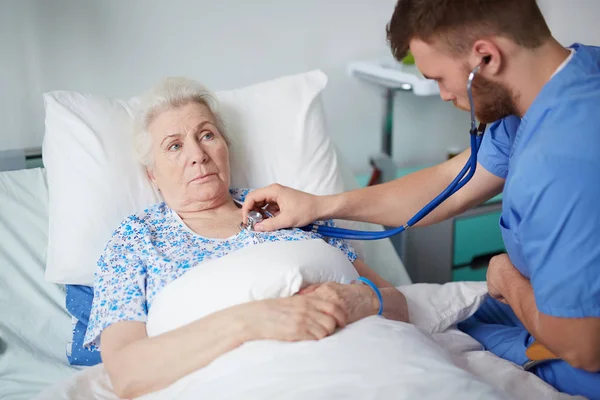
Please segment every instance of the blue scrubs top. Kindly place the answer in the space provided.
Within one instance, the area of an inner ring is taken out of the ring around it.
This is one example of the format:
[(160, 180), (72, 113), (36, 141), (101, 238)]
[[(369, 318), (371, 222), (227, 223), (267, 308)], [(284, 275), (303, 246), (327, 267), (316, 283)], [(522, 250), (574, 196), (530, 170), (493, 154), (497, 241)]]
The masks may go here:
[(490, 172), (505, 179), (500, 225), (507, 252), (513, 264), (532, 284), (538, 309), (545, 314), (557, 317), (600, 317), (600, 48), (574, 44), (575, 53), (566, 66), (551, 78), (522, 119), (512, 116), (491, 124), (484, 137), (478, 156), (479, 163)]

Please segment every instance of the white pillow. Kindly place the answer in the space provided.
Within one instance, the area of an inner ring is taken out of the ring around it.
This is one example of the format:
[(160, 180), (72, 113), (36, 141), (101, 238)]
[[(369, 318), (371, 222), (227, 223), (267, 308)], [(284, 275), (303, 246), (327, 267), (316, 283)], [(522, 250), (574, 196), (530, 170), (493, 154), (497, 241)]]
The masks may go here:
[[(67, 91), (45, 93), (46, 129), (43, 145), (43, 158), (47, 173), (49, 189), (49, 238), (47, 259), (46, 280), (66, 284), (92, 285), (97, 261), (113, 231), (125, 217), (159, 201), (160, 197), (147, 180), (145, 172), (135, 159), (130, 135), (133, 123), (133, 110), (138, 99), (121, 100)], [(276, 182), (316, 194), (330, 194), (345, 190), (338, 166), (336, 152), (327, 134), (321, 96), (328, 79), (320, 70), (306, 73), (281, 78), (235, 90), (217, 92), (228, 133), (232, 140), (232, 187), (258, 188)]]
[(430, 284), (426, 283), (407, 285), (397, 287), (406, 297), (408, 305), (410, 322), (426, 332), (433, 334), (443, 332), (452, 326), (468, 318), (475, 313), (487, 297), (487, 282), (450, 282), (445, 284)]
[(302, 288), (314, 283), (335, 282), (347, 284), (358, 278), (358, 273), (345, 254), (321, 240), (296, 241), (264, 243), (259, 246), (251, 246), (207, 262), (191, 270), (180, 278), (167, 285), (154, 299), (148, 315), (147, 330), (149, 336), (155, 336), (185, 325), (208, 315), (233, 306), (257, 300), (272, 299), (292, 296)]

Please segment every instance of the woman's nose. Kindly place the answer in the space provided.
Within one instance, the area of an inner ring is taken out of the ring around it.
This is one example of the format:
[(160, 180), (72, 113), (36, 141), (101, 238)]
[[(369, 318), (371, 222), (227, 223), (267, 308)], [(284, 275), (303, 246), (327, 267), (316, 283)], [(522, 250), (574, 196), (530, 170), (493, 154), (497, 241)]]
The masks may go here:
[(188, 146), (188, 158), (192, 164), (198, 164), (196, 163), (202, 164), (208, 161), (208, 156), (200, 144), (194, 142)]

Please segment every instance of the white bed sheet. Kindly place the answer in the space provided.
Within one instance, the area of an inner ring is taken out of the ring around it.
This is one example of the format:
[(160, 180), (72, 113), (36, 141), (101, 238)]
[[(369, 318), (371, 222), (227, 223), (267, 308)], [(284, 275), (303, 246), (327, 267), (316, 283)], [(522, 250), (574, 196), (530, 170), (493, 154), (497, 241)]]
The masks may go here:
[[(559, 400), (578, 398), (560, 393), (530, 373), (488, 352), (481, 351), (478, 342), (452, 327), (446, 332), (432, 335), (433, 340), (446, 350), (453, 363), (473, 376), (471, 383), (455, 382), (456, 376), (440, 370), (439, 360), (430, 362), (415, 356), (420, 350), (407, 351), (407, 359), (411, 360), (398, 371), (387, 371), (387, 375), (394, 376), (396, 380), (389, 378), (389, 385), (360, 380), (357, 367), (348, 367), (346, 375), (338, 369), (332, 374), (327, 374), (327, 368), (336, 369), (335, 363), (326, 362), (314, 364), (314, 360), (302, 358), (302, 353), (297, 353), (292, 363), (286, 363), (285, 359), (275, 360), (269, 358), (268, 362), (257, 361), (255, 368), (236, 373), (232, 367), (230, 377), (225, 373), (206, 384), (211, 388), (202, 387), (204, 397), (219, 400), (244, 398), (248, 400), (269, 398), (286, 399), (325, 399), (342, 398), (350, 400), (369, 399), (387, 400), (431, 398), (458, 399), (479, 399), (500, 398), (522, 400), (534, 399)], [(114, 400), (119, 399), (112, 393), (110, 382), (101, 364), (85, 371), (80, 372), (48, 389), (34, 400), (70, 400), (81, 399)], [(143, 400), (164, 400), (180, 390), (189, 389), (185, 382), (178, 388), (148, 396)], [(375, 365), (365, 365), (361, 372), (373, 379), (381, 378), (376, 374), (368, 374)], [(289, 380), (281, 380), (281, 367), (294, 370)], [(498, 391), (498, 397), (483, 387), (479, 381)], [(259, 387), (269, 381), (270, 396), (266, 396), (265, 389)], [(367, 348), (361, 355), (367, 361), (371, 354)], [(365, 389), (370, 384), (377, 389), (377, 393)], [(260, 357), (261, 351), (246, 357)], [(369, 339), (363, 336), (362, 343), (368, 343)], [(337, 382), (333, 386), (331, 380), (334, 375)]]
[(432, 335), (434, 340), (447, 351), (451, 354), (454, 364), (468, 371), (481, 380), (506, 393), (512, 398), (518, 400), (543, 399), (548, 400), (583, 399), (578, 396), (571, 396), (557, 391), (533, 374), (525, 371), (520, 367), (508, 361), (502, 359), (487, 351), (483, 351), (481, 345), (474, 339), (453, 327), (444, 332)]
[(65, 307), (65, 294), (60, 286), (46, 282), (44, 278), (44, 265), (47, 236), (47, 194), (44, 171), (39, 169), (0, 172), (0, 399), (15, 400), (30, 399), (45, 387), (71, 374), (76, 370), (67, 363), (65, 355), (66, 344), (70, 334), (70, 319)]

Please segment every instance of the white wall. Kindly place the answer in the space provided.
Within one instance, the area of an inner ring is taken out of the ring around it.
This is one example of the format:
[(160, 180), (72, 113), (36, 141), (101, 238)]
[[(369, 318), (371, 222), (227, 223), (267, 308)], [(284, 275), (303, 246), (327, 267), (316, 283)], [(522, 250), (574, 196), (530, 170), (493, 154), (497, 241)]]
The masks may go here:
[(255, 0), (190, 1), (186, 0), (109, 0), (99, 1), (63, 0), (45, 1), (39, 0), (36, 13), (42, 40), (42, 54), (45, 61), (43, 90), (68, 89), (99, 93), (111, 96), (133, 96), (168, 75), (184, 75), (200, 80), (214, 90), (229, 89), (285, 75), (320, 68), (331, 78), (324, 95), (332, 137), (355, 168), (367, 168), (367, 154), (379, 149), (380, 98), (346, 74), (346, 65), (351, 60), (380, 57), (389, 53), (385, 40), (385, 26), (393, 10), (395, 0), (355, 0), (343, 2), (336, 0), (309, 0), (297, 1)]
[[(368, 155), (377, 152), (380, 146), (379, 135), (383, 102), (379, 90), (346, 75), (346, 64), (351, 60), (376, 58), (390, 55), (385, 40), (385, 26), (391, 15), (396, 0), (253, 0), (101, 0), (0, 0), (0, 74), (2, 81), (0, 117), (5, 121), (0, 132), (0, 149), (40, 145), (43, 132), (43, 110), (40, 96), (43, 91), (66, 89), (85, 91), (111, 96), (133, 96), (167, 75), (185, 75), (202, 81), (214, 90), (229, 89), (284, 75), (319, 68), (329, 75), (330, 80), (324, 96), (332, 137), (354, 171), (368, 169)], [(442, 160), (446, 147), (468, 145), (469, 116), (436, 98), (418, 98), (408, 93), (400, 93), (396, 98), (394, 137), (394, 157), (400, 165)], [(568, 43), (575, 40), (600, 44), (599, 0), (540, 0), (551, 26), (561, 41)]]
[(553, 34), (563, 45), (568, 46), (575, 42), (600, 46), (600, 0), (538, 0), (538, 3), (544, 14), (551, 29)]
[(43, 121), (43, 109), (40, 103), (41, 83), (39, 53), (40, 43), (35, 34), (33, 17), (34, 13), (34, 0), (0, 0), (0, 150), (18, 148), (39, 143), (41, 139), (41, 125)]

